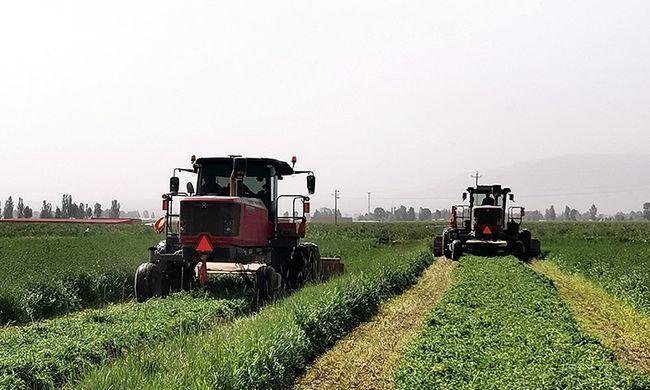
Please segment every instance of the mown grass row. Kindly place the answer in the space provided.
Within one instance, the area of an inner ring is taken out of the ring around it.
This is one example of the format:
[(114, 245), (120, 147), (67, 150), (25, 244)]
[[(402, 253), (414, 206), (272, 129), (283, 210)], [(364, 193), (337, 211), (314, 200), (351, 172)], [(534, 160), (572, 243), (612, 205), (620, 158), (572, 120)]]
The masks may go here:
[(606, 290), (629, 303), (647, 315), (650, 315), (650, 223), (614, 222), (584, 222), (580, 223), (542, 223), (533, 225), (532, 230), (542, 238), (542, 248), (548, 252), (546, 259), (552, 261), (568, 272), (579, 273), (596, 282)]
[(65, 382), (76, 377), (83, 371), (93, 366), (103, 364), (131, 350), (180, 334), (193, 332), (231, 318), (250, 309), (249, 301), (244, 299), (220, 300), (203, 297), (192, 297), (188, 293), (164, 299), (151, 300), (143, 304), (131, 303), (86, 311), (62, 318), (44, 321), (27, 326), (0, 329), (0, 389), (56, 388)]
[(288, 387), (306, 364), (325, 350), (354, 327), (375, 313), (380, 303), (388, 297), (399, 293), (415, 282), (420, 274), (433, 260), (432, 255), (420, 245), (418, 249), (412, 249), (400, 254), (386, 250), (381, 267), (350, 274), (324, 284), (308, 286), (289, 297), (265, 308), (257, 315), (240, 319), (231, 324), (192, 336), (179, 337), (166, 343), (124, 357), (116, 362), (93, 371), (76, 385), (81, 388), (196, 389), (214, 388), (223, 389), (278, 389)]
[(514, 258), (481, 258), (468, 256), (461, 259), (456, 276), (456, 282), (430, 315), (426, 325), (405, 352), (396, 375), (397, 388), (402, 389), (493, 389), (516, 388), (536, 389), (565, 388), (646, 389), (650, 384), (647, 380), (624, 371), (616, 361), (613, 353), (580, 329), (567, 307), (563, 304), (550, 280), (535, 273), (528, 267)]

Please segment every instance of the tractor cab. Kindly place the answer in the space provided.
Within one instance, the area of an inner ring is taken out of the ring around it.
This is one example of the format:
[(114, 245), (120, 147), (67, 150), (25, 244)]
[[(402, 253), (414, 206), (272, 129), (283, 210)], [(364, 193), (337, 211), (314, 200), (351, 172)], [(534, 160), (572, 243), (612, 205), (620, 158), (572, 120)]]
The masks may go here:
[(499, 185), (479, 185), (475, 187), (467, 187), (467, 193), (462, 194), (464, 199), (469, 195), (469, 207), (470, 211), (469, 215), (470, 221), (471, 234), (477, 237), (496, 238), (505, 227), (505, 219), (507, 196), (512, 196), (510, 188), (503, 188)]

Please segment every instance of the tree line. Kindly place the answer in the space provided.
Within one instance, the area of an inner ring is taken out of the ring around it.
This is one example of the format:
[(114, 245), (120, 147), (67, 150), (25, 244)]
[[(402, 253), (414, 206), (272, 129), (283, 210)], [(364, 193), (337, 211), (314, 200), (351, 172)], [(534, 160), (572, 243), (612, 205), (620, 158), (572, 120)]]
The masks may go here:
[(557, 213), (553, 204), (542, 213), (538, 210), (526, 210), (525, 215), (525, 219), (531, 221), (538, 221), (542, 220), (551, 221), (587, 221), (610, 220), (631, 220), (635, 221), (650, 220), (650, 202), (643, 203), (643, 211), (631, 211), (627, 213), (620, 211), (613, 215), (606, 215), (598, 213), (598, 207), (593, 203), (588, 210), (581, 212), (566, 205), (561, 213)]
[[(62, 198), (61, 205), (57, 205), (54, 209), (51, 203), (43, 200), (38, 218), (61, 219), (83, 219), (107, 217), (110, 218), (119, 218), (121, 204), (116, 200), (112, 200), (110, 207), (104, 211), (100, 202), (93, 205), (89, 203), (85, 204), (83, 202), (77, 203), (73, 202), (72, 196), (68, 194), (64, 194)], [(32, 218), (34, 215), (34, 210), (28, 206), (24, 205), (23, 199), (19, 197), (16, 205), (14, 208), (14, 201), (11, 195), (4, 203), (1, 216), (5, 219), (18, 218)]]

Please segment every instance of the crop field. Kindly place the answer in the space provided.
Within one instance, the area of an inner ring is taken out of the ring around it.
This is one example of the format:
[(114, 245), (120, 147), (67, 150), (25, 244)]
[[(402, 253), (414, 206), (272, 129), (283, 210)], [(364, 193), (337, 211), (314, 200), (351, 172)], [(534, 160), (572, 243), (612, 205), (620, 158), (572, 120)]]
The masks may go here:
[(425, 326), (403, 357), (397, 376), (397, 388), (406, 389), (515, 388), (538, 389), (559, 388), (643, 388), (644, 380), (626, 372), (618, 365), (611, 351), (581, 330), (547, 278), (540, 276), (515, 258), (483, 258), (468, 256), (460, 260), (456, 283), (429, 317)]
[[(0, 296), (1, 321), (12, 324), (0, 328), (0, 389), (67, 388), (209, 389), (368, 388), (428, 389), (433, 388), (579, 388), (642, 389), (650, 387), (650, 259), (650, 224), (626, 223), (532, 223), (527, 226), (542, 241), (543, 259), (527, 263), (508, 256), (484, 257), (465, 255), (458, 263), (434, 258), (429, 249), (431, 237), (442, 229), (442, 223), (309, 225), (307, 241), (318, 243), (322, 256), (342, 256), (348, 273), (323, 283), (309, 285), (256, 311), (248, 284), (233, 278), (214, 278), (207, 288), (138, 304), (131, 300), (133, 272), (147, 257), (147, 248), (161, 239), (146, 226), (94, 226), (84, 235), (85, 225), (0, 225), (0, 256), (5, 265)], [(319, 361), (333, 368), (341, 377), (332, 378)]]

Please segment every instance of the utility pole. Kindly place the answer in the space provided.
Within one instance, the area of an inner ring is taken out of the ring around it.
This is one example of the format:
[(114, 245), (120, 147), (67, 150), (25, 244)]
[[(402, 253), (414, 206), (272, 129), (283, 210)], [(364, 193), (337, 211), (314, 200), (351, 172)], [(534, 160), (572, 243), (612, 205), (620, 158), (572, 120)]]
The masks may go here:
[(334, 198), (334, 217), (335, 225), (339, 224), (338, 223), (338, 201), (340, 198), (340, 191), (337, 189), (335, 189), (335, 193), (333, 194)]
[(475, 175), (471, 175), (472, 178), (475, 178), (475, 186), (478, 187), (478, 179), (482, 177), (483, 176), (478, 174), (480, 173), (477, 171), (476, 171)]
[(367, 192), (368, 198), (368, 206), (367, 213), (370, 214), (371, 206), (371, 192)]

